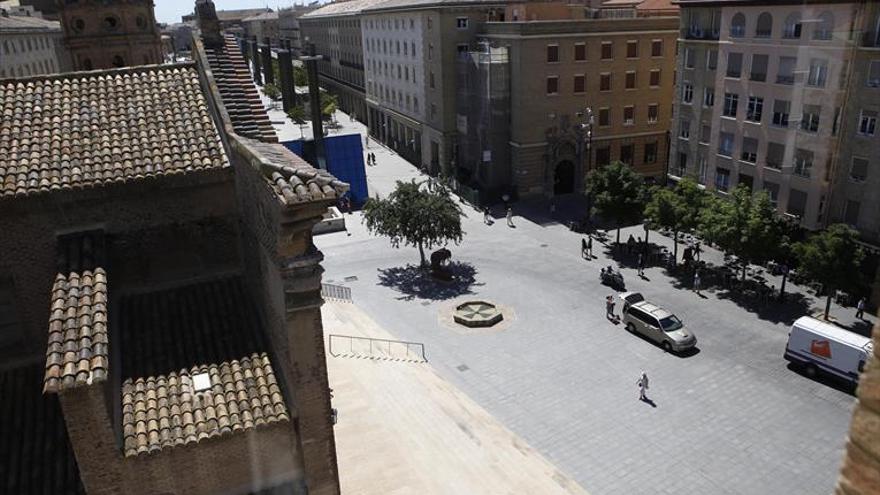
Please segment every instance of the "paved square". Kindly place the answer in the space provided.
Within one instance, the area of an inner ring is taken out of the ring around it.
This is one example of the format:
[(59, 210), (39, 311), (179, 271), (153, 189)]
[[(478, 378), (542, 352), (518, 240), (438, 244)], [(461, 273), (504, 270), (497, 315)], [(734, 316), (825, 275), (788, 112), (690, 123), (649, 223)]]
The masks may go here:
[[(463, 245), (451, 247), (454, 260), (473, 270), (473, 283), (432, 290), (400, 268), (419, 262), (416, 248), (392, 249), (386, 239), (369, 236), (356, 214), (346, 217), (351, 236), (341, 233), (316, 237), (316, 244), (326, 254), (324, 279), (351, 287), (355, 303), (398, 339), (423, 342), (433, 367), (592, 494), (690, 493), (699, 494), (825, 494), (832, 491), (837, 477), (854, 397), (824, 382), (812, 381), (787, 368), (782, 356), (792, 317), (775, 315), (772, 306), (752, 312), (715, 292), (702, 300), (658, 267), (646, 270), (647, 280), (638, 279), (634, 269), (623, 268), (628, 290), (640, 290), (647, 298), (675, 312), (697, 334), (699, 353), (684, 357), (669, 354), (604, 319), (604, 297), (614, 291), (598, 283), (598, 269), (610, 263), (599, 244), (593, 245), (598, 260), (586, 261), (580, 257), (580, 238), (558, 224), (515, 218), (516, 229), (507, 227), (503, 219), (490, 227), (482, 223), (482, 215), (468, 207)], [(440, 308), (459, 297), (475, 296), (515, 308), (516, 320), (501, 332), (455, 333), (441, 323)], [(368, 169), (372, 196), (392, 190), (394, 179), (419, 176), (412, 166), (374, 143), (379, 165)], [(652, 379), (649, 394), (657, 407), (638, 401), (637, 377), (644, 369)], [(851, 309), (834, 308), (835, 314), (852, 313)]]

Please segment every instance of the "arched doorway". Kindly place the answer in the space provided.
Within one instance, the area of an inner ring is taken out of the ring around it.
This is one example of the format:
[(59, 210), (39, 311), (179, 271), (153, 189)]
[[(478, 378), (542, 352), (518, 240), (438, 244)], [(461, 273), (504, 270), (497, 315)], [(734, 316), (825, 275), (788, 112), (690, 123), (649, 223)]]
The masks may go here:
[(574, 192), (575, 174), (575, 167), (573, 162), (569, 160), (563, 160), (558, 163), (555, 170), (554, 179), (554, 195), (569, 194)]

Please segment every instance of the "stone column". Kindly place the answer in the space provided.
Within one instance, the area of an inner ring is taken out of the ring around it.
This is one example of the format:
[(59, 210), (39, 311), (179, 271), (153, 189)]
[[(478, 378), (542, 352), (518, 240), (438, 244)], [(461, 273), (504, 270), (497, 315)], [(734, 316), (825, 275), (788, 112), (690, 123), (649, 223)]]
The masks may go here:
[(280, 81), (279, 81), (282, 98), (282, 106), (285, 113), (295, 106), (295, 91), (293, 77), (293, 70), (291, 54), (289, 46), (289, 42), (282, 41), (282, 49), (278, 53), (278, 57)]
[(271, 42), (270, 38), (266, 37), (263, 44), (260, 47), (264, 76), (266, 84), (274, 84), (274, 74), (271, 53)]
[(259, 47), (256, 38), (254, 38), (248, 41), (250, 47), (253, 71), (253, 76), (254, 82), (262, 87), (263, 83), (261, 71), (261, 64)]
[(280, 269), (284, 292), (285, 327), (287, 338), (288, 382), (296, 404), (298, 433), (304, 466), (306, 483), (310, 495), (336, 495), (340, 493), (331, 409), (320, 305), (324, 302), (321, 295), (322, 255), (311, 242), (311, 229), (326, 205), (318, 206), (313, 213), (299, 212), (298, 218), (282, 220), (279, 242)]

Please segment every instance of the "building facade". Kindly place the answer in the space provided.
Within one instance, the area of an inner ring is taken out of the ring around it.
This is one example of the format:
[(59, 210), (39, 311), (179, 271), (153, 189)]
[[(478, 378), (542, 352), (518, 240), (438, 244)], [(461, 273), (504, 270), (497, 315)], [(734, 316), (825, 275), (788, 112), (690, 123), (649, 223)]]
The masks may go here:
[[(831, 200), (828, 223), (842, 222), (856, 227), (866, 241), (880, 247), (880, 154), (880, 128), (877, 124), (880, 113), (880, 5), (869, 1), (857, 19), (857, 31), (853, 33), (855, 46), (850, 65), (852, 70), (847, 85), (847, 97), (840, 123), (838, 154), (833, 173)], [(880, 291), (874, 299), (880, 301)]]
[(155, 20), (152, 0), (135, 0), (129, 1), (114, 0), (101, 2), (64, 2), (61, 9), (61, 23), (64, 34), (64, 42), (71, 55), (74, 70), (91, 70), (136, 65), (159, 64), (164, 61), (164, 52), (158, 27)]
[(277, 12), (272, 11), (268, 11), (243, 19), (242, 22), (245, 36), (249, 38), (256, 38), (260, 43), (264, 42), (265, 38), (269, 38), (273, 46), (277, 45), (279, 37), (279, 16)]
[[(670, 16), (637, 17), (633, 11), (628, 17), (604, 17), (598, 12), (592, 17), (586, 9), (563, 4), (509, 4), (504, 22), (487, 22), (476, 38), (488, 47), (504, 47), (508, 50), (510, 82), (509, 98), (510, 132), (509, 151), (487, 150), (469, 158), (459, 165), (459, 172), (477, 187), (520, 196), (550, 196), (584, 191), (586, 175), (590, 169), (618, 160), (629, 164), (645, 177), (658, 179), (664, 175), (673, 86), (673, 68), (678, 19)], [(467, 141), (478, 135), (478, 126), (473, 125), (473, 115), (458, 115), (460, 139)], [(491, 157), (509, 155), (509, 170), (502, 174), (492, 173), (490, 169), (507, 166)]]
[(839, 140), (851, 112), (845, 107), (854, 61), (855, 30), (861, 17), (860, 3), (848, 2), (768, 2), (743, 5), (732, 2), (689, 1), (680, 3), (682, 8), (670, 171), (672, 177), (692, 176), (710, 189), (725, 195), (740, 183), (756, 191), (766, 190), (777, 209), (810, 230), (827, 225), (832, 180), (842, 152)]
[(17, 9), (16, 15), (10, 15), (5, 11), (0, 11), (0, 78), (9, 77), (22, 77), (40, 74), (48, 74), (70, 70), (70, 57), (62, 42), (63, 38), (60, 22), (43, 19), (30, 7)]
[(295, 57), (302, 56), (303, 52), (302, 36), (302, 31), (300, 25), (300, 17), (318, 8), (318, 5), (295, 5), (289, 8), (279, 9), (278, 14), (278, 35), (283, 39), (289, 40)]

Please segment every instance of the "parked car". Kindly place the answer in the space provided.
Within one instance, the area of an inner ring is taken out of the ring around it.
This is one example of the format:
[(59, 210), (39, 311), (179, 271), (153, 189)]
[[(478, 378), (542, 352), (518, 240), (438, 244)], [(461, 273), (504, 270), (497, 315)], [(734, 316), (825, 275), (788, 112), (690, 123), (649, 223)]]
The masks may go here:
[(623, 302), (622, 319), (627, 330), (633, 333), (639, 333), (657, 343), (666, 351), (681, 352), (695, 347), (697, 340), (693, 333), (687, 329), (679, 318), (672, 313), (654, 304), (647, 302), (639, 292), (627, 292), (620, 296)]
[(848, 331), (835, 325), (805, 316), (795, 321), (791, 328), (784, 355), (785, 359), (803, 368), (805, 374), (812, 377), (821, 371), (840, 378), (853, 384), (858, 384), (859, 374), (872, 354), (873, 346), (871, 339)]

